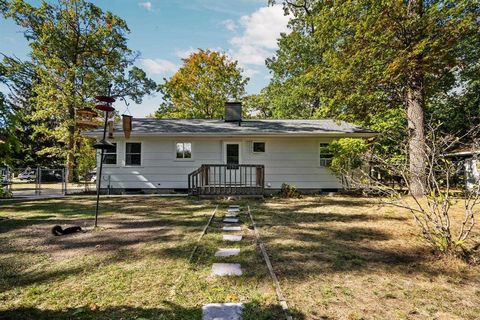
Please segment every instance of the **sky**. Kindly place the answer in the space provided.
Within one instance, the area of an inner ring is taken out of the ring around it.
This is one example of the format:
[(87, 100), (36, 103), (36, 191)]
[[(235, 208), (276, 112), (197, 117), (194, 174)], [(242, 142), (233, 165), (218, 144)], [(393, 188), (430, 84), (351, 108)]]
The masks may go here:
[[(104, 10), (110, 11), (126, 20), (131, 32), (128, 36), (130, 48), (141, 53), (136, 65), (146, 71), (147, 75), (158, 83), (174, 74), (181, 65), (181, 60), (199, 48), (221, 51), (238, 61), (244, 75), (250, 78), (247, 88), (247, 94), (257, 93), (269, 83), (270, 75), (265, 65), (265, 59), (273, 55), (277, 47), (277, 40), (281, 32), (287, 32), (288, 17), (285, 16), (281, 5), (267, 6), (267, 0), (158, 0), (146, 1), (124, 0), (95, 0), (91, 1)], [(28, 58), (29, 48), (20, 28), (11, 21), (0, 18), (0, 53), (7, 55), (14, 55), (22, 59)], [(161, 101), (161, 97), (157, 94), (146, 98), (140, 105), (130, 103), (129, 110), (134, 117), (144, 117), (155, 112)], [(123, 114), (125, 107), (123, 102), (115, 106), (119, 112)], [(39, 1), (31, 1), (33, 5)]]

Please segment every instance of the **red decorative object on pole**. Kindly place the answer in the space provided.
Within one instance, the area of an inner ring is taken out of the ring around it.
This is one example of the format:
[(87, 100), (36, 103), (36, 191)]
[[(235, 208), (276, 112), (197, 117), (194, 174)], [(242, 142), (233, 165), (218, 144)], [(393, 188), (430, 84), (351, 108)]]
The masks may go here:
[(104, 104), (100, 105), (96, 105), (96, 109), (99, 110), (107, 112), (111, 112), (115, 110), (112, 106), (108, 105), (103, 105)]
[(109, 103), (109, 104), (115, 102), (115, 99), (113, 97), (107, 96), (96, 96), (95, 99), (99, 101)]

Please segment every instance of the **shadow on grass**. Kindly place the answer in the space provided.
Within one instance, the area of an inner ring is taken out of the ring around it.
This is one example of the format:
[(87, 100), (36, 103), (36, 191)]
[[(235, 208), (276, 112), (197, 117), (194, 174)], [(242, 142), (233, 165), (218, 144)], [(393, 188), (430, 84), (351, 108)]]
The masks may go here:
[[(100, 264), (107, 265), (113, 264), (125, 259), (130, 260), (141, 259), (148, 255), (156, 254), (167, 258), (184, 259), (188, 254), (183, 250), (193, 246), (191, 239), (196, 238), (208, 219), (206, 212), (214, 209), (210, 202), (200, 203), (171, 200), (164, 203), (162, 198), (159, 202), (168, 208), (164, 210), (154, 205), (157, 201), (134, 199), (122, 199), (104, 204), (102, 209), (121, 214), (100, 216), (99, 225), (106, 228), (96, 231), (90, 231), (93, 222), (93, 215), (87, 218), (68, 215), (82, 204), (70, 204), (64, 200), (59, 202), (31, 203), (18, 204), (18, 209), (28, 211), (34, 206), (32, 214), (18, 218), (14, 217), (16, 208), (11, 209), (11, 218), (0, 222), (0, 254), (6, 258), (0, 258), (0, 274), (2, 278), (0, 289), (5, 290), (26, 286), (35, 283), (39, 284), (81, 273), (85, 270), (83, 266), (65, 265), (61, 269), (48, 267), (36, 268), (27, 272), (30, 266), (44, 262), (47, 253), (56, 262), (76, 257), (95, 256)], [(51, 228), (55, 225), (69, 226), (79, 225), (89, 231), (64, 236), (56, 237), (51, 234)], [(140, 212), (128, 208), (136, 205), (149, 206)], [(196, 214), (203, 210), (204, 214)], [(89, 267), (95, 268), (95, 264)], [(140, 251), (138, 246), (142, 246)]]
[[(92, 306), (88, 307), (70, 308), (59, 310), (43, 310), (36, 308), (21, 308), (4, 311), (0, 311), (0, 319), (5, 320), (82, 320), (117, 319), (156, 320), (160, 319), (169, 320), (200, 320), (202, 317), (202, 311), (201, 307), (185, 307), (171, 302), (163, 301), (162, 304), (166, 306), (162, 308), (145, 308), (126, 306), (121, 306), (93, 309)], [(280, 306), (276, 305), (271, 305), (265, 306), (255, 302), (250, 303), (246, 303), (242, 314), (243, 320), (281, 320), (286, 319)], [(294, 310), (289, 310), (294, 320), (301, 320), (305, 319), (305, 315), (298, 311)]]
[[(263, 229), (261, 235), (279, 275), (292, 279), (303, 279), (312, 274), (338, 273), (359, 270), (369, 270), (373, 268), (382, 268), (394, 272), (413, 274), (418, 273), (426, 273), (434, 275), (446, 272), (440, 267), (426, 262), (433, 259), (429, 248), (408, 239), (412, 237), (411, 230), (406, 229), (404, 234), (393, 232), (400, 228), (404, 228), (408, 216), (402, 214), (381, 212), (373, 206), (375, 201), (360, 201), (356, 199), (328, 197), (315, 201), (307, 201), (295, 200), (284, 206), (277, 206), (286, 200), (281, 199), (273, 207), (260, 203), (252, 210), (258, 226)], [(356, 208), (349, 212), (348, 208)]]

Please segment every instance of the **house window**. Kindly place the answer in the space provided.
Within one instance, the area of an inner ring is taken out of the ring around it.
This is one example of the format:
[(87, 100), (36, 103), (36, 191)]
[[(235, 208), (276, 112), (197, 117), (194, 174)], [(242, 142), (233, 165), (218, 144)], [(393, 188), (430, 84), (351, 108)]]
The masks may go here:
[(126, 165), (139, 166), (141, 165), (141, 143), (126, 143), (125, 158), (125, 163)]
[(265, 142), (253, 142), (253, 152), (256, 153), (264, 153), (265, 151)]
[(191, 159), (192, 157), (192, 144), (189, 142), (178, 142), (180, 143), (176, 143), (176, 159)]
[(227, 166), (229, 169), (233, 169), (237, 167), (240, 162), (240, 145), (237, 143), (227, 143), (226, 146), (226, 162)]
[(117, 162), (117, 144), (113, 142), (114, 148), (110, 149), (105, 149), (103, 161), (103, 164), (111, 164), (115, 165)]
[(330, 145), (327, 143), (321, 143), (320, 146), (320, 166), (322, 166), (326, 167), (330, 165), (333, 157), (333, 153), (331, 151)]

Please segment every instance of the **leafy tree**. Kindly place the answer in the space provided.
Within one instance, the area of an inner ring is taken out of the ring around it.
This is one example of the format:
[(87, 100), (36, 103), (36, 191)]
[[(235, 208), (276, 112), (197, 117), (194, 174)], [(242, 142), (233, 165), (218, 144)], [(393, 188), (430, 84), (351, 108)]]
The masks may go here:
[(365, 140), (361, 139), (353, 138), (343, 138), (334, 141), (329, 144), (328, 149), (333, 155), (332, 161), (330, 166), (335, 172), (340, 173), (350, 172), (360, 167), (363, 163), (363, 156), (368, 149), (368, 146)]
[(76, 161), (75, 155), (81, 143), (80, 130), (76, 125), (76, 108), (94, 105), (93, 96), (107, 93), (108, 84), (113, 84), (112, 95), (122, 98), (127, 97), (138, 103), (145, 94), (149, 94), (157, 86), (141, 69), (132, 66), (138, 54), (128, 49), (126, 34), (130, 31), (125, 21), (109, 12), (104, 12), (98, 7), (84, 0), (60, 0), (56, 5), (42, 1), (39, 7), (35, 7), (22, 0), (0, 2), (0, 8), (4, 16), (12, 19), (25, 29), (24, 35), (30, 44), (33, 69), (38, 79), (32, 85), (32, 112), (29, 120), (36, 122), (34, 129), (35, 133), (46, 137), (51, 137), (57, 144), (41, 149), (39, 154), (58, 156), (64, 159), (71, 173), (69, 179), (71, 179)]
[(238, 66), (236, 61), (230, 60), (226, 55), (214, 51), (199, 49), (199, 51), (191, 54), (189, 57), (183, 60), (183, 65), (170, 79), (159, 85), (158, 90), (163, 96), (163, 101), (159, 109), (155, 112), (155, 117), (160, 118), (219, 118), (223, 117), (225, 102), (231, 99), (238, 100), (245, 94), (245, 86), (248, 80), (241, 75), (241, 70)]
[(5, 98), (4, 94), (0, 92), (0, 166), (7, 165), (10, 161), (10, 156), (17, 145), (17, 140), (14, 133), (14, 116), (9, 108)]
[[(411, 193), (422, 194), (425, 177), (425, 154), (424, 119), (427, 106), (440, 95), (462, 86), (470, 81), (475, 74), (469, 66), (478, 64), (480, 53), (479, 13), (480, 5), (478, 1), (468, 0), (455, 2), (442, 0), (431, 1), (421, 0), (400, 1), (396, 0), (378, 1), (365, 0), (359, 1), (350, 0), (340, 1), (292, 0), (283, 2), (286, 11), (294, 15), (290, 23), (291, 33), (281, 36), (278, 50), (275, 57), (266, 61), (273, 74), (272, 87), (276, 97), (270, 97), (275, 111), (303, 116), (307, 113), (314, 117), (331, 116), (369, 125), (376, 116), (390, 109), (403, 109), (408, 129)], [(299, 111), (291, 113), (295, 106), (290, 97), (296, 98)]]
[(0, 80), (7, 89), (7, 94), (4, 94), (4, 101), (10, 113), (8, 127), (11, 134), (14, 137), (9, 145), (9, 149), (6, 155), (8, 158), (8, 164), (15, 167), (20, 167), (53, 166), (61, 165), (62, 159), (58, 156), (52, 154), (50, 157), (44, 157), (39, 154), (42, 150), (59, 144), (52, 137), (43, 135), (35, 130), (35, 126), (41, 125), (41, 121), (33, 121), (31, 117), (33, 110), (33, 104), (34, 98), (31, 84), (39, 80), (35, 73), (33, 64), (29, 62), (23, 62), (15, 58), (5, 57), (0, 64)]
[(244, 97), (242, 101), (242, 112), (245, 112), (245, 115), (252, 118), (272, 118), (272, 110), (270, 107), (269, 102), (263, 89), (263, 91), (259, 94), (254, 94)]

